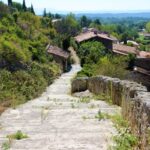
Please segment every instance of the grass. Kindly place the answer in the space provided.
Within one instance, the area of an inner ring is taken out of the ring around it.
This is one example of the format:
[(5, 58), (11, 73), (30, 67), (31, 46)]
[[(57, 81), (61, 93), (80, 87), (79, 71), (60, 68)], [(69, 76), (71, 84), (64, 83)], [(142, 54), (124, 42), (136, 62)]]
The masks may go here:
[(3, 143), (1, 148), (3, 149), (1, 150), (9, 150), (11, 146), (10, 142), (8, 141), (7, 141)]
[(12, 141), (15, 140), (20, 140), (28, 138), (29, 137), (25, 134), (21, 132), (23, 131), (18, 130), (16, 133), (12, 134), (6, 136), (8, 139), (9, 140), (3, 143), (2, 142), (2, 146), (1, 149), (4, 150), (9, 150), (11, 147)]
[(90, 103), (91, 99), (92, 98), (86, 97), (84, 97), (80, 99), (79, 102), (84, 103)]
[(111, 120), (114, 122), (116, 129), (117, 127), (118, 132), (119, 133), (115, 136), (113, 138), (116, 143), (116, 147), (115, 145), (114, 150), (133, 150), (136, 145), (138, 144), (138, 140), (136, 136), (133, 135), (130, 127), (129, 126), (128, 122), (124, 119), (123, 118), (121, 115), (112, 115), (114, 116), (110, 116)]
[(9, 150), (11, 146), (10, 142), (8, 141), (7, 141), (3, 143), (1, 148), (3, 149), (1, 150)]
[(83, 121), (84, 120), (91, 119), (90, 117), (86, 116), (82, 116)]
[(94, 117), (100, 121), (106, 119), (108, 119), (109, 115), (106, 113), (104, 113), (99, 110), (97, 115)]
[(23, 131), (18, 130), (15, 134), (7, 135), (7, 138), (12, 139), (19, 140), (24, 139), (29, 137), (25, 134), (21, 132)]
[(97, 115), (94, 117), (97, 118), (100, 122), (100, 120), (105, 119), (111, 119), (118, 132), (118, 134), (113, 137), (113, 139), (116, 144), (116, 145), (110, 148), (112, 150), (133, 150), (136, 146), (138, 144), (138, 140), (137, 137), (132, 134), (131, 129), (129, 126), (127, 121), (120, 115), (119, 114), (111, 115), (104, 113), (103, 114), (100, 110)]
[(114, 115), (110, 116), (110, 119), (114, 122), (115, 126), (117, 129), (118, 130), (118, 134), (115, 136), (113, 138), (116, 143), (116, 147), (115, 145), (113, 149), (116, 150), (133, 150), (136, 145), (138, 144), (138, 140), (136, 136), (133, 135), (130, 127), (129, 126), (128, 122), (124, 119), (123, 118), (121, 115)]
[(138, 141), (136, 137), (132, 134), (130, 129), (128, 128), (124, 128), (117, 131), (119, 131), (119, 134), (113, 137), (114, 141), (116, 142), (116, 146), (114, 146), (114, 150), (133, 150), (136, 145), (137, 145)]
[(98, 105), (93, 104), (92, 103), (89, 107), (89, 109), (93, 109), (99, 106), (96, 106)]
[(102, 94), (104, 93), (100, 94), (97, 94), (93, 95), (93, 99), (98, 100), (104, 101), (111, 105), (113, 104), (112, 101), (111, 97), (110, 96), (106, 96), (106, 94)]
[(74, 103), (72, 103), (71, 106), (71, 108), (75, 109), (74, 108), (76, 107)]
[(117, 135), (113, 137), (114, 142), (117, 144), (109, 149), (116, 150), (133, 150), (133, 149), (138, 143), (137, 137), (135, 137), (132, 133), (127, 121), (123, 119), (123, 117), (122, 116), (118, 114), (112, 115), (106, 114), (108, 113), (103, 113), (99, 110), (98, 114), (94, 117), (96, 118), (100, 121), (104, 119), (111, 119), (115, 126), (118, 132), (118, 134)]

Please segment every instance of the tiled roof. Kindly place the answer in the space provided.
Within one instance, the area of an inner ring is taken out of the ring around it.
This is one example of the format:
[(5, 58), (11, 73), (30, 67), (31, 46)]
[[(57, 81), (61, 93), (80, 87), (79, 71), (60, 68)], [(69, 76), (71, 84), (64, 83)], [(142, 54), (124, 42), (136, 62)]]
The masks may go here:
[(114, 38), (111, 37), (106, 34), (103, 34), (101, 33), (96, 35), (101, 38), (103, 38), (109, 40), (114, 41)]
[(150, 58), (150, 52), (142, 51), (140, 51), (139, 54), (139, 56), (137, 57), (142, 58)]
[(144, 33), (143, 35), (146, 37), (150, 37), (150, 33)]
[(103, 33), (97, 33), (99, 32), (96, 33), (91, 31), (87, 31), (89, 32), (82, 33), (79, 35), (75, 37), (75, 40), (79, 43), (83, 41), (84, 41), (97, 37), (109, 40), (114, 41), (114, 38), (109, 37), (108, 35)]
[(47, 52), (54, 55), (67, 59), (69, 57), (69, 53), (56, 46), (49, 46)]
[(96, 37), (96, 33), (95, 35), (94, 32), (85, 32), (87, 33), (82, 33), (79, 35), (75, 37), (75, 40), (79, 43), (83, 41), (85, 41), (92, 38)]
[(139, 51), (134, 47), (124, 45), (118, 44), (113, 44), (113, 52), (116, 53), (124, 55), (133, 54), (138, 55)]

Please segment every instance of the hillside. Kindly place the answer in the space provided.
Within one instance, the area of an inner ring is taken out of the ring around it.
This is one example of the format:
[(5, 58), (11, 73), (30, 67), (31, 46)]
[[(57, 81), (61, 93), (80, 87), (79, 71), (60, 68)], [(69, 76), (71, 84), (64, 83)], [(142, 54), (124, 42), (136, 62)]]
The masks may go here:
[[(54, 62), (52, 56), (46, 54), (46, 46), (51, 42), (52, 44), (54, 35), (56, 32), (54, 28), (52, 27), (50, 19), (45, 17), (40, 17), (36, 16), (33, 12), (20, 10), (15, 6), (9, 7), (1, 2), (0, 5), (0, 10), (2, 10), (0, 13), (0, 73), (0, 105), (1, 103), (0, 111), (4, 111), (5, 107), (11, 106), (15, 107), (17, 105), (25, 102), (40, 95), (45, 89), (48, 85), (52, 83), (55, 78), (60, 74), (60, 70), (58, 65)], [(19, 2), (18, 5), (20, 6)]]

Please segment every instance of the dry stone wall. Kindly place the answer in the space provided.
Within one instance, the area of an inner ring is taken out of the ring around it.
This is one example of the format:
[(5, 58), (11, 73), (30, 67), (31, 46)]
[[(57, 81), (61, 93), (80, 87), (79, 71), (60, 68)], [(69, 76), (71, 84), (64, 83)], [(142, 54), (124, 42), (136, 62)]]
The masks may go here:
[(116, 78), (112, 78), (103, 76), (97, 76), (99, 77), (84, 78), (80, 78), (73, 80), (72, 85), (72, 92), (79, 92), (84, 91), (88, 89), (91, 92), (97, 94), (102, 94), (108, 97), (112, 100), (112, 103), (118, 105), (122, 107), (122, 112), (123, 116), (129, 123), (133, 132), (139, 139), (139, 144), (137, 149), (142, 150), (150, 150), (150, 92), (148, 92), (146, 87), (139, 84), (138, 83), (125, 80), (121, 80)]

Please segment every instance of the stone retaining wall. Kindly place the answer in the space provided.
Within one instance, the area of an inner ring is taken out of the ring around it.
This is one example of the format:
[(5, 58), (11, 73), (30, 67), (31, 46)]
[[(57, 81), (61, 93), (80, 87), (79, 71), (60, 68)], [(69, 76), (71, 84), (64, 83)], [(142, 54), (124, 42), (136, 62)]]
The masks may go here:
[(72, 83), (72, 92), (80, 92), (88, 89), (91, 92), (97, 94), (102, 94), (108, 97), (112, 100), (112, 103), (118, 105), (122, 107), (122, 112), (123, 116), (129, 123), (131, 127), (133, 132), (139, 139), (139, 145), (137, 149), (142, 150), (150, 150), (150, 92), (147, 91), (146, 87), (139, 84), (135, 82), (125, 81), (127, 80), (121, 80), (116, 78), (112, 78), (103, 76), (86, 78), (81, 78), (75, 79)]

